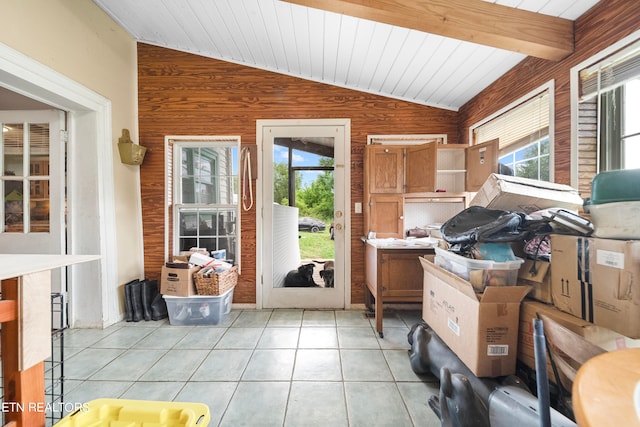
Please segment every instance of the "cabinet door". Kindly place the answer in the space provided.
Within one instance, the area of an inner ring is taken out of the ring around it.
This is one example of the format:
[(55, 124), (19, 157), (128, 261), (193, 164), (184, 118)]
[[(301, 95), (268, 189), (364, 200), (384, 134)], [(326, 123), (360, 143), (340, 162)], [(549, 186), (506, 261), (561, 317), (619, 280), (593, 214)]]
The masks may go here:
[(471, 192), (477, 192), (482, 186), (491, 173), (496, 173), (498, 170), (498, 141), (497, 139), (466, 148), (466, 167), (467, 171), (466, 186), (466, 191)]
[(370, 193), (402, 194), (404, 182), (403, 151), (403, 146), (392, 146), (371, 145), (367, 146), (368, 170), (369, 181), (367, 186)]
[(423, 283), (424, 273), (423, 268), (419, 260), (419, 256), (425, 256), (430, 253), (426, 249), (423, 254), (412, 250), (403, 249), (392, 253), (384, 252), (381, 256), (381, 269), (382, 292), (383, 296), (398, 297), (421, 297), (423, 290)]
[(436, 190), (437, 148), (437, 142), (428, 143), (416, 146), (406, 146), (405, 169), (405, 193), (428, 192), (432, 192)]
[(404, 234), (404, 209), (403, 196), (372, 196), (369, 203), (370, 213), (370, 224), (369, 231), (375, 232), (377, 238), (402, 238)]

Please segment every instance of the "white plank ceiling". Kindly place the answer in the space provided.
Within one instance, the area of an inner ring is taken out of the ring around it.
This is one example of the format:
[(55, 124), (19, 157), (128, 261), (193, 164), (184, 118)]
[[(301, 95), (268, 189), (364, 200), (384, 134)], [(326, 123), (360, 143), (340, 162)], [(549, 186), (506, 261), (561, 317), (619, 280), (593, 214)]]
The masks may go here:
[[(420, 104), (453, 110), (457, 109), (525, 58), (524, 54), (298, 5), (276, 0), (93, 0), (98, 5), (138, 41), (301, 78)], [(599, 0), (486, 0), (489, 2), (573, 21), (596, 4)]]

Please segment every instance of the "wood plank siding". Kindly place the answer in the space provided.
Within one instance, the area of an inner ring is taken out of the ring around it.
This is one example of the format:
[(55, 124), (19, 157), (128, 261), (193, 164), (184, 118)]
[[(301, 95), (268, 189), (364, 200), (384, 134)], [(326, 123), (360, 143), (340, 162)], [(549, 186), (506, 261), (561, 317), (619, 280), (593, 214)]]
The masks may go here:
[(616, 42), (640, 29), (640, 2), (636, 0), (603, 0), (582, 16), (575, 23), (575, 52), (562, 61), (556, 62), (528, 57), (498, 80), (467, 103), (459, 111), (459, 129), (460, 143), (468, 143), (468, 128), (550, 80), (555, 80), (555, 182), (570, 184), (571, 176), (570, 163), (571, 159), (570, 72), (572, 68)]
[[(350, 191), (352, 223), (351, 236), (351, 303), (364, 303), (364, 248), (360, 238), (363, 233), (363, 215), (353, 212), (353, 203), (363, 201), (363, 164), (364, 148), (369, 134), (447, 134), (449, 141), (458, 141), (457, 112), (419, 105), (309, 81), (145, 44), (138, 44), (139, 143), (149, 149), (140, 171), (143, 215), (145, 276), (150, 279), (159, 278), (161, 267), (164, 262), (165, 210), (165, 160), (164, 139), (166, 135), (241, 135), (242, 146), (256, 146), (256, 119), (298, 119), (349, 118), (351, 122), (351, 187)], [(241, 253), (242, 275), (234, 293), (234, 303), (256, 303), (256, 215), (255, 207), (250, 211), (241, 213)]]

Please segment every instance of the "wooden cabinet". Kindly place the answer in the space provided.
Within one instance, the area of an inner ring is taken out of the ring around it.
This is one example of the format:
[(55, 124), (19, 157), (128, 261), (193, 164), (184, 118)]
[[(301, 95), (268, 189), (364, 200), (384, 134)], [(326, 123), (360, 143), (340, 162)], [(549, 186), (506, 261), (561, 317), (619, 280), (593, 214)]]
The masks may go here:
[(423, 256), (433, 261), (434, 250), (429, 248), (404, 247), (400, 248), (380, 248), (368, 242), (365, 249), (365, 279), (368, 290), (367, 295), (368, 299), (367, 304), (370, 308), (375, 304), (376, 331), (383, 337), (383, 308), (385, 302), (412, 302), (421, 303), (423, 291), (423, 270), (418, 257)]
[(498, 140), (495, 140), (471, 146), (465, 149), (466, 153), (466, 167), (468, 172), (466, 182), (466, 191), (473, 192), (477, 192), (482, 186), (490, 174), (498, 172), (498, 159), (499, 155)]
[(437, 143), (433, 142), (416, 146), (407, 146), (405, 152), (405, 185), (403, 193), (415, 193), (435, 191), (436, 177), (437, 149)]
[(404, 154), (403, 147), (397, 146), (368, 145), (366, 149), (367, 165), (366, 174), (368, 171), (367, 188), (369, 193), (376, 194), (402, 194), (404, 185)]
[(498, 140), (472, 146), (448, 145), (438, 145), (434, 142), (415, 146), (399, 146), (371, 145), (367, 146), (366, 177), (364, 221), (366, 236), (370, 232), (375, 232), (377, 238), (403, 238), (407, 229), (417, 226), (423, 227), (429, 223), (415, 223), (419, 219), (409, 217), (407, 203), (423, 203), (423, 208), (430, 211), (423, 216), (432, 223), (442, 222), (467, 207), (475, 192), (479, 190), (489, 175), (498, 170)]
[(495, 140), (472, 146), (448, 145), (439, 145), (437, 156), (436, 186), (438, 190), (455, 193), (460, 192), (477, 192), (490, 174), (498, 171), (498, 140)]
[[(495, 141), (474, 146), (446, 145), (434, 141), (419, 145), (394, 145), (370, 144), (365, 150), (364, 229), (365, 236), (374, 231), (377, 239), (394, 238), (403, 239), (408, 229), (444, 222), (467, 207), (474, 192), (479, 190), (489, 174), (498, 170), (498, 145)], [(375, 304), (376, 329), (382, 337), (382, 313), (384, 302), (422, 302), (423, 270), (418, 258), (424, 255), (432, 258), (433, 250), (426, 248), (380, 248), (368, 241), (366, 245), (365, 263), (368, 306)]]
[(417, 192), (426, 192), (435, 191), (436, 173), (437, 145), (434, 141), (430, 143), (412, 146), (398, 146), (368, 145), (366, 150), (367, 164), (367, 189), (370, 194), (399, 194)]
[(435, 190), (436, 179), (437, 141), (424, 144), (408, 146), (400, 145), (368, 145), (365, 154), (366, 158), (365, 179), (365, 233), (375, 232), (377, 238), (402, 238), (404, 234), (404, 194), (431, 192)]
[(369, 230), (373, 230), (376, 234), (376, 238), (380, 238), (401, 237), (404, 233), (404, 197), (401, 195), (372, 195), (369, 200), (370, 224)]

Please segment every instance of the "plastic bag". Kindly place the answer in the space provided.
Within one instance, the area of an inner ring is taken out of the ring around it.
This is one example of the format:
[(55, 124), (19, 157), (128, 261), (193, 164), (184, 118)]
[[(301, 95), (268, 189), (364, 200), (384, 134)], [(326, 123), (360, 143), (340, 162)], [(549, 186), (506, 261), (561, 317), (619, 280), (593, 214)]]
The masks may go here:
[(531, 235), (550, 231), (550, 227), (546, 221), (534, 220), (522, 212), (509, 211), (490, 209), (478, 206), (471, 206), (453, 217), (443, 224), (441, 231), (443, 239), (453, 246), (451, 250), (463, 253), (476, 243), (481, 242), (513, 242), (525, 239)]
[(521, 232), (520, 227), (524, 219), (522, 214), (515, 212), (484, 208), (479, 206), (471, 206), (453, 217), (443, 224), (441, 231), (444, 240), (451, 244), (456, 244), (460, 243), (469, 244), (473, 244), (477, 242), (504, 242), (517, 240), (520, 236)]

